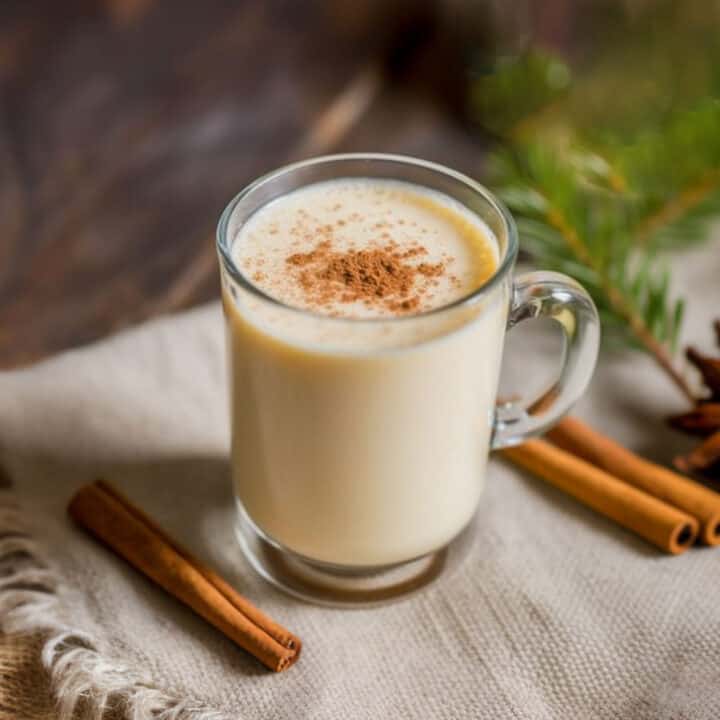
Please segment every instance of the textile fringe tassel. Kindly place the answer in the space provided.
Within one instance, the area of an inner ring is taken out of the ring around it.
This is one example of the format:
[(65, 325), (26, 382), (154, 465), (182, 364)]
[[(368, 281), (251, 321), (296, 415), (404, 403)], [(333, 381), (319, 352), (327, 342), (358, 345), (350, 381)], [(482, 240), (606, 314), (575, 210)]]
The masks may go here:
[(48, 565), (43, 548), (30, 534), (22, 513), (9, 492), (3, 490), (0, 494), (0, 629), (7, 634), (25, 634), (42, 637), (42, 663), (49, 673), (51, 688), (57, 704), (57, 720), (73, 720), (81, 709), (83, 718), (101, 720), (110, 714), (130, 720), (230, 720), (227, 715), (207, 708), (197, 701), (172, 697), (122, 663), (103, 654), (92, 636), (65, 623), (62, 618), (62, 608), (58, 593), (60, 583), (56, 574)]

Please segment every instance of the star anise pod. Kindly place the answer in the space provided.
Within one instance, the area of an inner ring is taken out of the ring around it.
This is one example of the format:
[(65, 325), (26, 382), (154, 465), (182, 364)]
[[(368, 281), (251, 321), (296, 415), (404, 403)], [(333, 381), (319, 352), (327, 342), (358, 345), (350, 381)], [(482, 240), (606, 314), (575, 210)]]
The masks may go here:
[[(697, 400), (695, 407), (688, 412), (668, 418), (669, 424), (674, 428), (690, 434), (702, 436), (706, 438), (688, 454), (676, 457), (673, 464), (683, 472), (720, 472), (720, 357), (716, 358), (703, 355), (693, 347), (689, 347), (686, 352), (687, 359), (698, 369), (710, 394)], [(720, 347), (720, 319), (714, 322), (717, 343)]]
[(678, 430), (694, 435), (706, 436), (711, 434), (720, 429), (720, 402), (699, 402), (693, 410), (679, 415), (670, 416), (668, 419), (670, 426)]

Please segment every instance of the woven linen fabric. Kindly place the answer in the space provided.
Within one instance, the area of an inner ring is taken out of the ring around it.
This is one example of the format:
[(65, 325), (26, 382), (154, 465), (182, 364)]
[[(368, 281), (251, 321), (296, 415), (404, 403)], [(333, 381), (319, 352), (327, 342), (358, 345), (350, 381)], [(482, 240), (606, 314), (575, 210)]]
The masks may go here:
[[(179, 316), (165, 318), (23, 370), (0, 374), (0, 459), (14, 487), (0, 494), (28, 529), (14, 530), (0, 517), (0, 542), (27, 538), (35, 544), (21, 553), (11, 543), (2, 554), (6, 577), (19, 556), (32, 567), (21, 581), (0, 585), (0, 609), (7, 634), (0, 644), (0, 718), (32, 719), (66, 715), (79, 696), (78, 717), (103, 713), (102, 694), (110, 717), (159, 718), (505, 718), (535, 720), (555, 718), (714, 719), (720, 716), (720, 549), (696, 547), (680, 557), (670, 557), (527, 474), (494, 457), (476, 521), (478, 531), (464, 563), (425, 590), (402, 601), (376, 608), (348, 610), (317, 607), (289, 598), (260, 579), (242, 557), (233, 535), (233, 506), (228, 470), (228, 428), (224, 344), (220, 307), (215, 304)], [(214, 566), (245, 595), (305, 641), (300, 661), (286, 673), (274, 674), (70, 523), (64, 510), (74, 490), (99, 475), (109, 479), (195, 553)], [(633, 449), (666, 462), (691, 442), (664, 427), (663, 415), (684, 409), (682, 398), (646, 355), (628, 353), (605, 357), (577, 414)], [(720, 243), (683, 256), (674, 280), (691, 295), (685, 338), (711, 351), (710, 319), (720, 306)], [(553, 341), (537, 340), (533, 353), (517, 351), (526, 331), (511, 332), (504, 370), (509, 377), (540, 378)], [(33, 617), (33, 603), (42, 600), (40, 619)], [(28, 612), (16, 623), (17, 603)]]

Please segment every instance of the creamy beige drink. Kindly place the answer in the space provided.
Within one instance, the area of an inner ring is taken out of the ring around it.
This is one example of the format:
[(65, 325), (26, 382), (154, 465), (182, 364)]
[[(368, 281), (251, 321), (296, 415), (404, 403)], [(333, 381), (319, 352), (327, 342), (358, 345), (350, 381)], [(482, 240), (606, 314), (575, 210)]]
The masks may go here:
[(241, 222), (230, 219), (228, 229), (234, 261), (242, 275), (267, 297), (227, 282), (224, 287), (232, 393), (232, 467), (237, 498), (254, 525), (275, 542), (309, 559), (346, 566), (378, 566), (410, 560), (446, 545), (467, 523), (475, 511), (483, 484), (507, 312), (509, 285), (503, 282), (474, 302), (446, 308), (483, 284), (497, 269), (499, 250), (490, 229), (460, 203), (446, 195), (407, 183), (382, 179), (343, 178), (306, 186), (270, 201)]

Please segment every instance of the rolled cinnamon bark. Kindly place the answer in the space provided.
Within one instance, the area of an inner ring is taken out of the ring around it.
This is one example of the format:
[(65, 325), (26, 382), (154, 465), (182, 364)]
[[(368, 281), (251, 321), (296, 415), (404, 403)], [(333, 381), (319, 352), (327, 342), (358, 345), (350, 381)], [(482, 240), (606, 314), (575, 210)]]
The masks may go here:
[(105, 481), (98, 481), (80, 489), (72, 499), (68, 507), (69, 514), (75, 521), (169, 593), (184, 603), (272, 670), (278, 672), (287, 668), (297, 660), (301, 647), (300, 640), (255, 607), (208, 567), (193, 557), (173, 540), (153, 521)]
[(535, 439), (527, 441), (519, 446), (501, 450), (504, 456), (595, 510), (637, 534), (666, 552), (674, 554), (682, 553), (692, 545), (698, 535), (699, 525), (694, 517), (616, 478), (592, 464), (542, 440)]
[(700, 524), (700, 538), (706, 545), (720, 545), (720, 495), (692, 480), (637, 455), (573, 417), (566, 417), (548, 433), (547, 437), (560, 447), (588, 461), (640, 489), (682, 510), (696, 518)]

